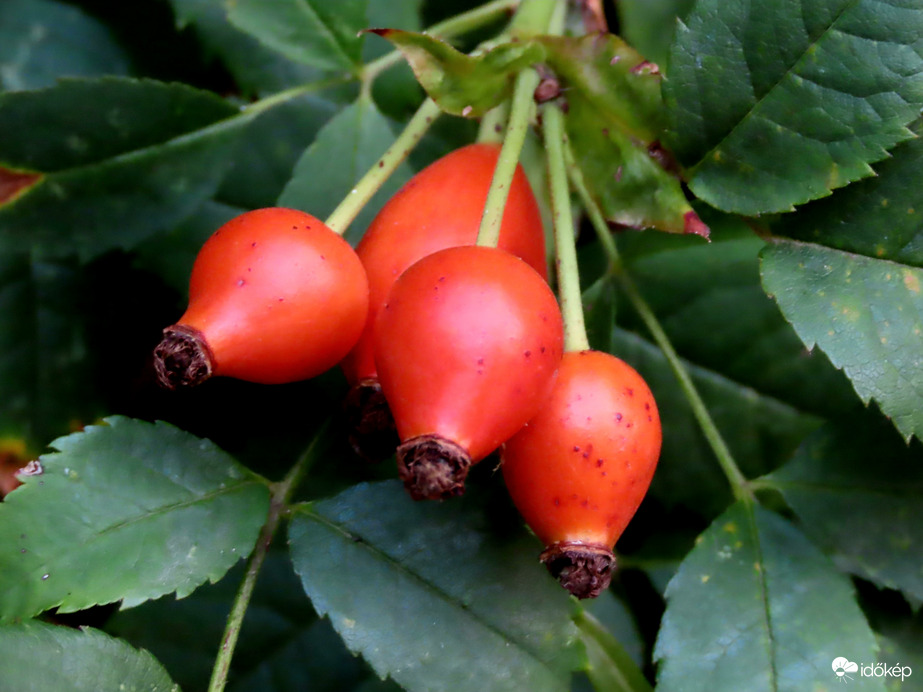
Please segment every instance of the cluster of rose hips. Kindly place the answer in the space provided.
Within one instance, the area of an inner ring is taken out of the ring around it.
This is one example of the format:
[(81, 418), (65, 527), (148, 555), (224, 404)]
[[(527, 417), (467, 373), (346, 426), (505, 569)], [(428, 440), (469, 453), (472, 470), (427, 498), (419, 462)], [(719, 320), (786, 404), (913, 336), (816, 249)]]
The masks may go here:
[[(414, 176), (382, 209), (355, 250), (321, 221), (304, 212), (278, 207), (245, 212), (218, 229), (201, 249), (191, 274), (188, 309), (155, 349), (155, 365), (161, 383), (170, 388), (196, 384), (214, 375), (262, 383), (283, 383), (311, 378), (339, 364), (352, 386), (349, 399), (355, 410), (353, 446), (370, 457), (396, 454), (400, 476), (413, 499), (442, 499), (461, 494), (469, 467), (499, 449), (506, 486), (526, 522), (547, 547), (541, 559), (568, 590), (579, 597), (594, 597), (608, 585), (614, 560), (613, 547), (646, 493), (660, 452), (661, 430), (653, 395), (633, 368), (610, 354), (591, 350), (563, 353), (562, 313), (546, 278), (545, 239), (538, 207), (522, 168), (517, 169), (509, 192), (497, 248), (474, 244), (499, 151), (497, 144), (472, 144), (449, 154)], [(387, 430), (396, 429), (396, 441), (389, 447)]]

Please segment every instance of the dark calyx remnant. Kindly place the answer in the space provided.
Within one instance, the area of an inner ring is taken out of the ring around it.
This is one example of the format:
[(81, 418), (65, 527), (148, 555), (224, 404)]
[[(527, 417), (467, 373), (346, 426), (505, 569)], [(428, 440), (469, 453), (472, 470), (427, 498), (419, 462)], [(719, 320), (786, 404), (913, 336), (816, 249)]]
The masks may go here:
[(391, 456), (400, 442), (393, 417), (378, 380), (371, 377), (360, 381), (350, 389), (344, 402), (344, 412), (348, 435), (349, 443), (358, 456), (369, 462), (379, 462)]
[(540, 558), (550, 572), (570, 593), (579, 598), (595, 598), (609, 586), (615, 563), (615, 556), (610, 548), (599, 545), (590, 545), (563, 541), (552, 545), (542, 552)]
[(409, 493), (414, 500), (428, 499), (439, 500), (463, 494), (465, 487), (465, 480), (472, 463), (469, 455), (465, 449), (456, 443), (434, 434), (428, 434), (412, 438), (400, 445), (396, 451), (399, 475)]
[(195, 328), (179, 324), (164, 328), (163, 338), (154, 350), (154, 366), (159, 383), (169, 390), (198, 385), (210, 377), (213, 371), (213, 357), (203, 335)]

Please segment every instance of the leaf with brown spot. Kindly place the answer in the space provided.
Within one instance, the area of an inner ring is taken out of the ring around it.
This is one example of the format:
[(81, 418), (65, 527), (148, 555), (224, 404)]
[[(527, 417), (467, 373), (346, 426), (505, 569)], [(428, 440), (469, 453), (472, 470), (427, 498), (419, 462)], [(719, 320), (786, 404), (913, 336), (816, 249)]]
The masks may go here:
[(12, 202), (42, 180), (42, 174), (30, 172), (14, 170), (0, 166), (0, 206)]

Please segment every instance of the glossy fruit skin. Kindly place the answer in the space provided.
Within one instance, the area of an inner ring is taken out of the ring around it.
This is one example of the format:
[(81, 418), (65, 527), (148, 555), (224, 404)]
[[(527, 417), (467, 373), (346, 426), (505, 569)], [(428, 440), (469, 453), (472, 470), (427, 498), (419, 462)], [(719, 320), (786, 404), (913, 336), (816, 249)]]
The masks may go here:
[(502, 446), (502, 472), (512, 500), (529, 526), (548, 548), (582, 546), (610, 552), (644, 498), (656, 468), (662, 441), (661, 423), (654, 398), (647, 384), (631, 366), (609, 353), (589, 350), (565, 353), (553, 391), (536, 416)]
[(416, 262), (397, 279), (375, 324), (374, 339), (376, 362), (383, 392), (391, 408), (401, 442), (435, 435), (462, 448), (473, 464), (488, 455), (536, 413), (551, 390), (563, 350), (562, 319), (555, 297), (543, 278), (522, 260), (498, 248), (466, 246), (441, 250)]
[(363, 266), (350, 245), (316, 217), (301, 211), (283, 208), (265, 208), (244, 213), (226, 223), (209, 238), (198, 253), (190, 278), (189, 306), (176, 325), (197, 331), (204, 339), (212, 358), (212, 374), (265, 384), (276, 384), (308, 379), (336, 365), (355, 344), (365, 324), (368, 307), (368, 283)]
[[(496, 144), (477, 143), (460, 148), (441, 158), (414, 176), (384, 206), (370, 225), (356, 249), (369, 278), (370, 306), (366, 327), (359, 341), (341, 365), (345, 375), (351, 384), (376, 376), (372, 328), (394, 282), (413, 263), (429, 254), (450, 247), (475, 244), (489, 188), (501, 148)], [(511, 184), (497, 246), (523, 259), (543, 277), (547, 278), (545, 239), (540, 211), (523, 168), (518, 166)]]

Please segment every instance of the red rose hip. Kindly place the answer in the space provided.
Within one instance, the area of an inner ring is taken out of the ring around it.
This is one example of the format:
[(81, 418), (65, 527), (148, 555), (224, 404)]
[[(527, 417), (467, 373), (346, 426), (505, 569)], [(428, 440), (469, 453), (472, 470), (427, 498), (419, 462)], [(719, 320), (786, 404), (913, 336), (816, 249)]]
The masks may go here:
[(544, 279), (522, 260), (498, 248), (467, 246), (441, 250), (414, 263), (395, 283), (375, 324), (374, 345), (378, 374), (402, 442), (397, 451), (399, 473), (413, 499), (439, 499), (461, 494), (470, 465), (484, 458), (534, 415), (550, 392), (563, 348), (562, 320), (556, 300)]
[(637, 509), (647, 491), (659, 457), (663, 433), (652, 393), (640, 375), (624, 361), (604, 352), (588, 350), (565, 353), (553, 391), (536, 416), (502, 447), (502, 472), (512, 500), (527, 523), (547, 547), (540, 558), (564, 587), (580, 598), (595, 597), (608, 586), (614, 561), (613, 547)]
[(196, 258), (191, 275), (188, 308), (178, 322), (164, 330), (164, 338), (155, 350), (155, 366), (160, 382), (168, 388), (195, 385), (215, 374), (268, 385), (312, 378), (337, 364), (356, 342), (364, 325), (368, 308), (368, 283), (363, 266), (350, 245), (321, 221), (307, 213), (287, 208), (266, 208), (247, 212), (227, 222), (206, 241)]

